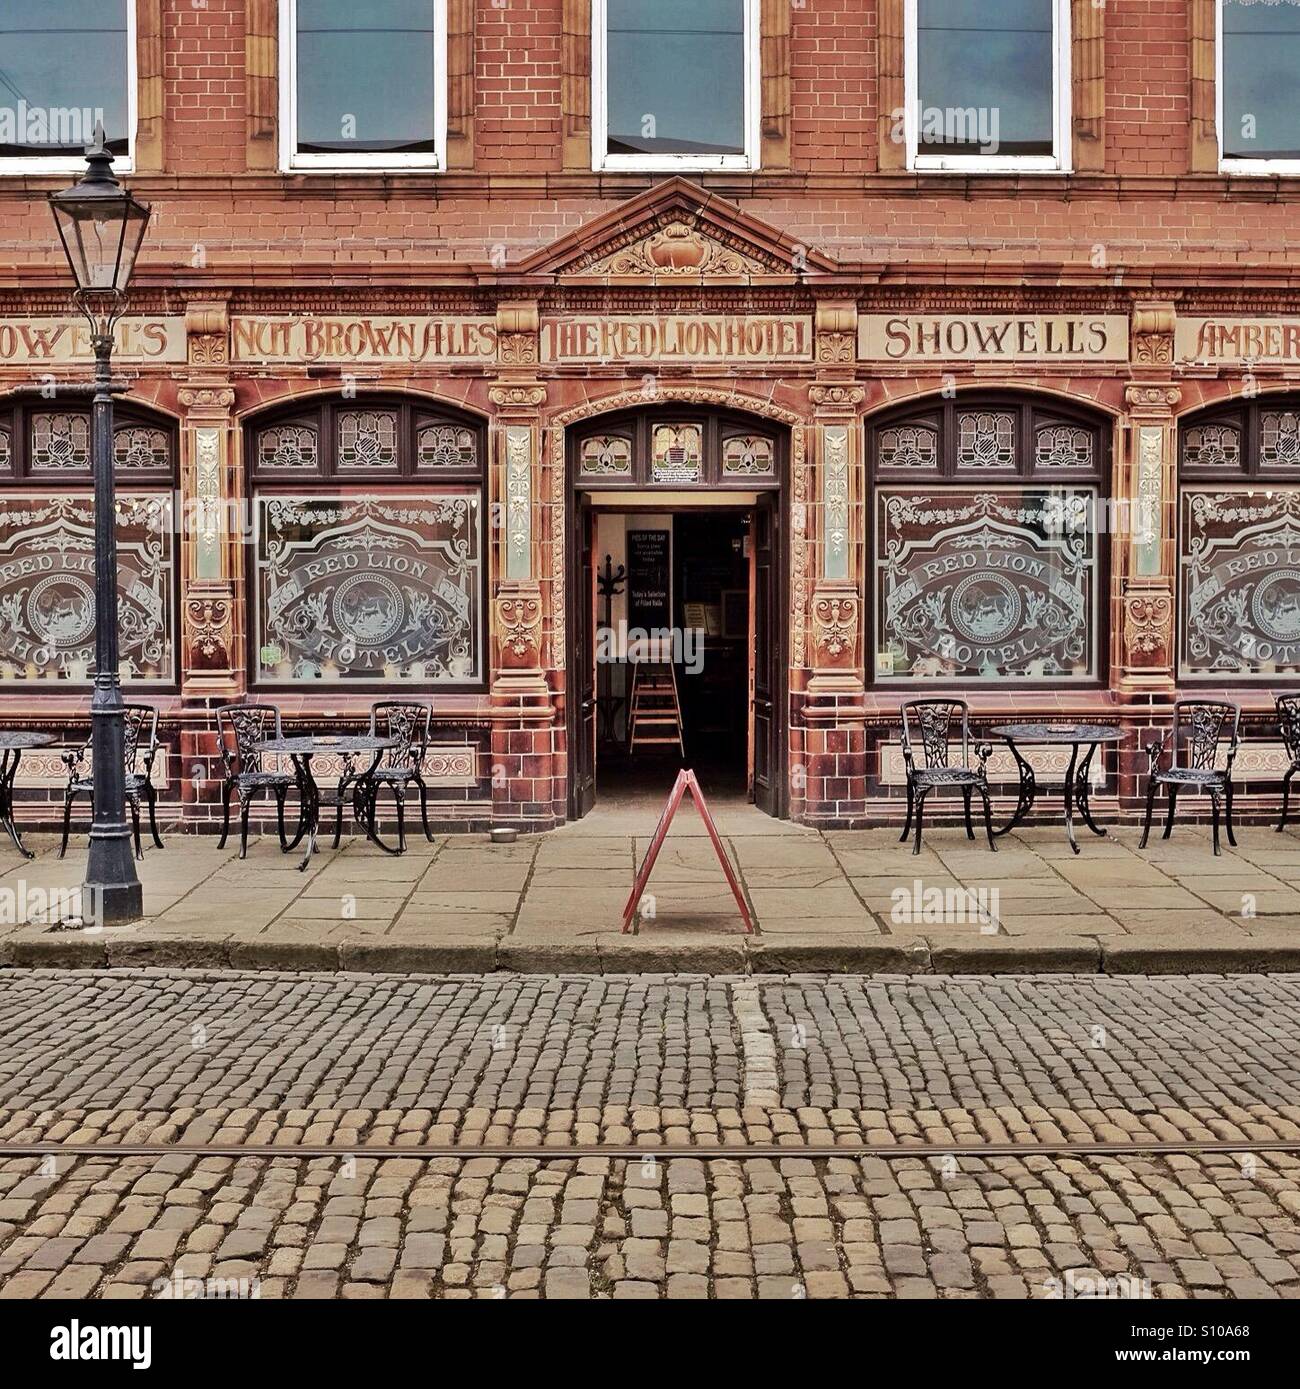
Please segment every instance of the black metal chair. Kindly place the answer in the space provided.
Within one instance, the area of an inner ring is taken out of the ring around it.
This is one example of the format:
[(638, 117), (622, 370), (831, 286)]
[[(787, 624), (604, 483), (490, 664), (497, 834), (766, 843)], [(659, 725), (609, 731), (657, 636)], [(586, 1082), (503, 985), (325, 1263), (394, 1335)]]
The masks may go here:
[[(968, 703), (960, 699), (909, 700), (901, 705), (902, 747), (906, 767), (907, 818), (899, 843), (907, 842), (915, 814), (915, 839), (913, 854), (919, 854), (921, 849), (924, 800), (933, 789), (953, 786), (962, 792), (967, 838), (975, 839), (971, 813), (972, 794), (979, 792), (983, 803), (985, 828), (990, 850), (997, 850), (991, 822), (991, 806), (985, 766), (992, 750), (991, 745), (982, 742), (973, 748), (979, 764), (973, 767)], [(914, 750), (911, 725), (914, 720), (920, 736), (923, 764), (918, 766)], [(960, 762), (953, 759), (954, 727), (960, 727)]]
[(391, 788), (396, 806), (399, 850), (405, 848), (405, 795), (407, 786), (413, 784), (419, 789), (422, 826), (428, 842), (433, 841), (428, 818), (427, 787), (422, 774), (430, 732), (431, 708), (427, 705), (412, 701), (389, 701), (375, 703), (370, 711), (370, 735), (395, 739), (395, 745), (384, 753), (368, 781), (369, 804), (367, 810), (371, 831), (375, 831), (379, 791), (386, 786)]
[[(157, 710), (150, 705), (126, 704), (124, 708), (124, 764), (126, 796), (132, 817), (136, 859), (143, 859), (140, 820), (140, 802), (142, 798), (147, 803), (151, 836), (156, 847), (163, 848), (156, 817), (157, 792), (151, 781), (153, 763), (158, 751)], [(93, 742), (88, 738), (80, 747), (63, 753), (62, 760), (68, 771), (68, 781), (65, 789), (62, 840), (59, 857), (64, 858), (68, 847), (73, 801), (82, 793), (93, 803), (94, 782), (93, 771), (87, 761)]]
[[(1240, 707), (1233, 702), (1203, 699), (1175, 701), (1172, 730), (1146, 745), (1149, 762), (1145, 820), (1140, 847), (1147, 847), (1156, 795), (1160, 786), (1167, 787), (1168, 807), (1162, 839), (1170, 838), (1178, 795), (1185, 789), (1208, 793), (1211, 797), (1214, 854), (1221, 854), (1219, 826), (1222, 804), (1229, 843), (1237, 847), (1232, 822), (1233, 785), (1230, 773), (1240, 744)], [(1165, 771), (1158, 770), (1166, 742), (1170, 740), (1170, 765)], [(1224, 767), (1218, 768), (1220, 745), (1227, 741)]]
[(264, 792), (275, 797), (277, 809), (277, 826), (281, 849), (287, 851), (301, 839), (301, 824), (295, 841), (288, 841), (285, 829), (285, 805), (287, 793), (297, 785), (293, 772), (267, 771), (257, 743), (282, 736), (281, 711), (274, 705), (225, 705), (216, 710), (219, 748), (224, 768), (222, 791), (222, 828), (218, 848), (225, 848), (229, 833), (232, 796), (238, 795), (240, 806), (240, 859), (246, 858), (250, 813), (253, 802)]
[(1291, 761), (1283, 779), (1283, 796), (1280, 820), (1276, 828), (1281, 833), (1286, 825), (1292, 779), (1300, 772), (1300, 695), (1276, 695), (1276, 707), (1281, 735), (1286, 752)]

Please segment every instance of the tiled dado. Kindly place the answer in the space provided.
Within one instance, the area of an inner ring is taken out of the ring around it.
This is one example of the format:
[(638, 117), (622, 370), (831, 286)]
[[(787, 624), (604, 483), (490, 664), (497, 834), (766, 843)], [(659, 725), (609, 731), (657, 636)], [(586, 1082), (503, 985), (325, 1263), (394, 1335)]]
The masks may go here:
[[(1070, 751), (1068, 747), (1032, 746), (1021, 748), (1022, 754), (1033, 768), (1038, 781), (1062, 781), (1069, 766)], [(880, 751), (880, 779), (882, 786), (906, 786), (906, 773), (901, 742), (882, 744)], [(987, 763), (990, 783), (1016, 785), (1019, 777), (1015, 761), (1007, 745), (990, 739), (994, 749)], [(1090, 770), (1090, 785), (1099, 788), (1105, 786), (1106, 774), (1099, 755)], [(985, 739), (973, 735), (971, 742), (973, 764), (975, 758), (974, 747)]]
[[(431, 745), (427, 749), (422, 775), (428, 788), (476, 787), (480, 780), (476, 768), (479, 749), (465, 744)], [(341, 753), (315, 754), (312, 759), (312, 773), (317, 782), (338, 780), (344, 773), (344, 758)], [(278, 754), (265, 759), (266, 770), (292, 773), (292, 760), (286, 755)], [(352, 758), (353, 772), (364, 770), (369, 764), (369, 755), (363, 754)]]
[[(53, 746), (23, 752), (14, 784), (16, 788), (48, 789), (56, 788), (61, 792), (67, 782), (68, 772), (61, 758), (64, 752), (74, 751), (82, 745), (78, 743), (64, 746)], [(165, 789), (169, 783), (166, 749), (160, 746), (152, 771), (152, 784), (160, 790)], [(86, 762), (87, 769), (89, 765), (89, 751)]]

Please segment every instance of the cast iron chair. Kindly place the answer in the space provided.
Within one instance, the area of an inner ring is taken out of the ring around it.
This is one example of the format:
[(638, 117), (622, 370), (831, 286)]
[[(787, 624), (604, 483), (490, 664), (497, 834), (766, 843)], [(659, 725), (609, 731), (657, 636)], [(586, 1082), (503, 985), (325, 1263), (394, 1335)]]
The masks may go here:
[(257, 748), (258, 742), (282, 736), (281, 711), (274, 705), (225, 705), (216, 711), (219, 744), (224, 770), (222, 790), (222, 828), (218, 848), (224, 848), (229, 835), (232, 796), (237, 794), (240, 802), (240, 859), (246, 858), (250, 810), (257, 796), (265, 792), (275, 797), (277, 809), (277, 826), (281, 849), (287, 851), (301, 839), (302, 828), (292, 843), (288, 841), (285, 829), (285, 805), (287, 793), (297, 785), (293, 772), (273, 772), (266, 770), (262, 753)]
[(1283, 794), (1281, 816), (1276, 831), (1282, 832), (1286, 824), (1292, 780), (1300, 770), (1300, 695), (1276, 695), (1276, 706), (1281, 734), (1286, 752), (1291, 761), (1283, 780)]
[(370, 785), (358, 792), (369, 796), (368, 819), (374, 833), (379, 791), (386, 786), (391, 788), (396, 805), (399, 851), (405, 849), (404, 807), (406, 787), (412, 783), (419, 789), (422, 826), (428, 842), (434, 841), (428, 821), (427, 788), (422, 773), (430, 732), (431, 708), (427, 705), (411, 701), (390, 701), (373, 704), (370, 716), (370, 735), (395, 739), (395, 746), (386, 751), (368, 780)]
[[(983, 803), (985, 828), (990, 849), (996, 852), (986, 771), (986, 764), (992, 750), (991, 745), (982, 742), (973, 748), (979, 765), (971, 766), (971, 745), (968, 704), (962, 699), (909, 700), (901, 705), (902, 747), (906, 767), (907, 818), (899, 843), (907, 842), (915, 814), (916, 827), (913, 854), (921, 853), (924, 802), (930, 791), (938, 787), (956, 787), (962, 792), (967, 837), (975, 839), (971, 813), (972, 795), (978, 791)], [(910, 725), (914, 719), (920, 735), (924, 765), (917, 767)], [(954, 727), (960, 724), (960, 761), (953, 761)]]
[[(157, 710), (149, 705), (125, 704), (124, 709), (124, 763), (126, 795), (132, 817), (136, 859), (143, 859), (140, 820), (140, 802), (142, 797), (147, 803), (151, 836), (156, 847), (163, 848), (156, 819), (157, 792), (151, 781), (153, 763), (158, 751)], [(62, 840), (59, 857), (64, 858), (68, 847), (72, 806), (77, 795), (84, 794), (93, 803), (94, 778), (87, 759), (92, 746), (88, 738), (79, 748), (62, 753), (62, 760), (68, 770), (68, 781), (65, 789)]]
[[(1169, 733), (1146, 745), (1149, 767), (1145, 820), (1140, 848), (1147, 846), (1156, 794), (1161, 784), (1167, 788), (1168, 808), (1162, 839), (1169, 839), (1173, 827), (1177, 797), (1184, 788), (1210, 794), (1212, 809), (1213, 849), (1216, 856), (1221, 854), (1219, 829), (1222, 804), (1229, 843), (1237, 847), (1232, 822), (1233, 788), (1231, 774), (1240, 741), (1240, 706), (1231, 702), (1205, 699), (1176, 701), (1174, 705), (1169, 768), (1160, 772), (1159, 764)], [(1218, 768), (1220, 744), (1227, 741), (1225, 766)]]

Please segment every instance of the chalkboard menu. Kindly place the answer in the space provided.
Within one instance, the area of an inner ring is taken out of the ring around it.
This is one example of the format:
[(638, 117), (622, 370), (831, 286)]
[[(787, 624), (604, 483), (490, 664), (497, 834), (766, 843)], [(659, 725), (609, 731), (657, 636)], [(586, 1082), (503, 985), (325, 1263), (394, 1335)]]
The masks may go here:
[(627, 534), (628, 595), (627, 602), (627, 619), (629, 628), (636, 627), (648, 630), (670, 626), (669, 594), (670, 580), (670, 532), (663, 530), (630, 530)]

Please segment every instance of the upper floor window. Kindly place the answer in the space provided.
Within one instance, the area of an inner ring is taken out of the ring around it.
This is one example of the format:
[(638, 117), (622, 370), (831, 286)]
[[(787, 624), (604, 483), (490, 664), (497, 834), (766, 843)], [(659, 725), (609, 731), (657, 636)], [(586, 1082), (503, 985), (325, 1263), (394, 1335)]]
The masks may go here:
[(85, 149), (93, 141), (96, 123), (102, 123), (119, 172), (130, 171), (135, 110), (135, 6), (125, 0), (0, 0), (0, 172), (34, 174), (83, 170)]
[(1070, 0), (906, 0), (906, 69), (904, 125), (910, 167), (917, 170), (1067, 172), (1070, 164)]
[(1222, 168), (1230, 172), (1265, 173), (1292, 173), (1300, 170), (1300, 2), (1296, 0), (1220, 0), (1218, 7), (1218, 122)]
[(282, 68), (282, 165), (287, 170), (444, 169), (447, 116), (446, 0), (339, 0), (281, 0)]
[(755, 169), (758, 165), (760, 99), (759, 0), (658, 0), (652, 5), (640, 0), (593, 0), (593, 167), (597, 170)]

